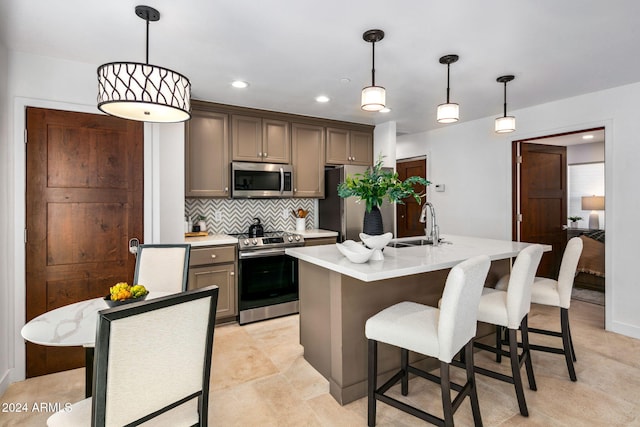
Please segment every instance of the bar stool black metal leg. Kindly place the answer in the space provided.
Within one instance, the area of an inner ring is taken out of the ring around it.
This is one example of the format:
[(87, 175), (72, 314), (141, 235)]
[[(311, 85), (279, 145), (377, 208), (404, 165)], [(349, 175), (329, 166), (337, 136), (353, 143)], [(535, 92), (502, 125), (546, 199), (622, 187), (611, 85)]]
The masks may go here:
[(442, 396), (444, 427), (454, 426), (453, 419), (453, 409), (451, 397), (450, 386), (449, 364), (445, 362), (440, 361), (440, 368), (441, 380), (440, 380)]
[(377, 388), (377, 341), (373, 340), (368, 340), (368, 427), (374, 427), (376, 423), (376, 405), (375, 392)]
[(524, 360), (530, 389), (535, 391), (537, 388), (534, 375), (531, 357), (528, 335), (528, 315), (526, 315), (521, 322), (521, 332), (522, 338), (523, 356)]
[(577, 362), (577, 358), (576, 357), (574, 348), (573, 343), (570, 327), (568, 319), (568, 308), (567, 311), (567, 327), (569, 338), (570, 345), (571, 349), (572, 358), (574, 362)]
[(408, 357), (409, 351), (403, 348), (401, 351), (401, 369), (403, 372), (403, 376), (401, 382), (401, 393), (404, 397), (408, 395)]
[(93, 367), (94, 355), (94, 347), (85, 347), (85, 398), (88, 398), (92, 396)]
[(477, 384), (475, 380), (473, 354), (473, 340), (470, 340), (462, 350), (462, 355), (466, 370), (467, 380), (471, 385), (471, 389), (469, 397), (470, 398), (475, 427), (481, 427), (483, 426), (481, 418), (480, 410), (477, 392)]
[(497, 363), (501, 363), (502, 351), (501, 353), (502, 346), (502, 342), (503, 338), (502, 335), (503, 331), (503, 327), (496, 325), (496, 361)]
[(509, 328), (508, 330), (509, 338), (509, 344), (512, 375), (514, 385), (521, 415), (528, 416), (528, 412), (520, 372), (520, 368), (518, 352), (517, 335), (517, 330)]
[(565, 358), (571, 381), (577, 381), (577, 379), (574, 367), (573, 362), (570, 333), (569, 326), (568, 309), (561, 308), (561, 320), (562, 338)]

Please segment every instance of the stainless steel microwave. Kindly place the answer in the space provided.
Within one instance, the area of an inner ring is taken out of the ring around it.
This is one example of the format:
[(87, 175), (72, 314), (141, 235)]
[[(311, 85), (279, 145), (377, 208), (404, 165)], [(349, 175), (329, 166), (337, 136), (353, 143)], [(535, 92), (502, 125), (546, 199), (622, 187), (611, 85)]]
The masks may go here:
[(243, 162), (231, 162), (231, 169), (232, 198), (284, 198), (293, 196), (293, 166), (284, 164), (255, 163)]

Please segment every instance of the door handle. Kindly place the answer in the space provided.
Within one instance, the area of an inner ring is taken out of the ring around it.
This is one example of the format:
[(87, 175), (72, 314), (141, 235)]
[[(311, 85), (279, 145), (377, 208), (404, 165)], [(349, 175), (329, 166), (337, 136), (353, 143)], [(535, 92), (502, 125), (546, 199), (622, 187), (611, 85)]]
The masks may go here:
[(281, 166), (280, 168), (280, 193), (281, 195), (284, 191), (284, 170)]

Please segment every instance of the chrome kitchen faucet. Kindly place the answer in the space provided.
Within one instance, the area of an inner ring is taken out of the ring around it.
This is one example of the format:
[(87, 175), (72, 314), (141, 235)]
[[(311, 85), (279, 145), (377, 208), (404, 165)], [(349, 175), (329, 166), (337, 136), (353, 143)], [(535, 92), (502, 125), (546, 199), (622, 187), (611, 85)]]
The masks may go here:
[(436, 218), (435, 211), (433, 205), (429, 202), (425, 201), (422, 209), (419, 221), (422, 223), (427, 223), (427, 207), (429, 208), (429, 212), (431, 217), (431, 225), (429, 233), (427, 233), (427, 228), (425, 228), (425, 234), (427, 238), (434, 246), (439, 244), (439, 228), (436, 222)]

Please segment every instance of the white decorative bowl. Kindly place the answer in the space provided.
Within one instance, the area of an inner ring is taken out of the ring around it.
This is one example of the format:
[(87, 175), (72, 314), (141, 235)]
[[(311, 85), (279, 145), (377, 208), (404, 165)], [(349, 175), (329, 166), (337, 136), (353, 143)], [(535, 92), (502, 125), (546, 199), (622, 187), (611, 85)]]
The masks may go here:
[(365, 247), (365, 246), (356, 242), (352, 240), (348, 240), (342, 243), (335, 243), (338, 250), (353, 263), (363, 263), (367, 262), (372, 255), (374, 251)]
[(369, 235), (364, 233), (360, 233), (359, 236), (362, 242), (368, 247), (372, 249), (383, 249), (392, 239), (394, 235), (390, 232), (380, 235)]
[(360, 233), (359, 236), (362, 241), (366, 247), (373, 249), (373, 253), (370, 259), (374, 261), (379, 261), (384, 260), (384, 256), (382, 250), (390, 241), (393, 237), (393, 233), (389, 232), (382, 235), (374, 235), (374, 236), (363, 233)]

